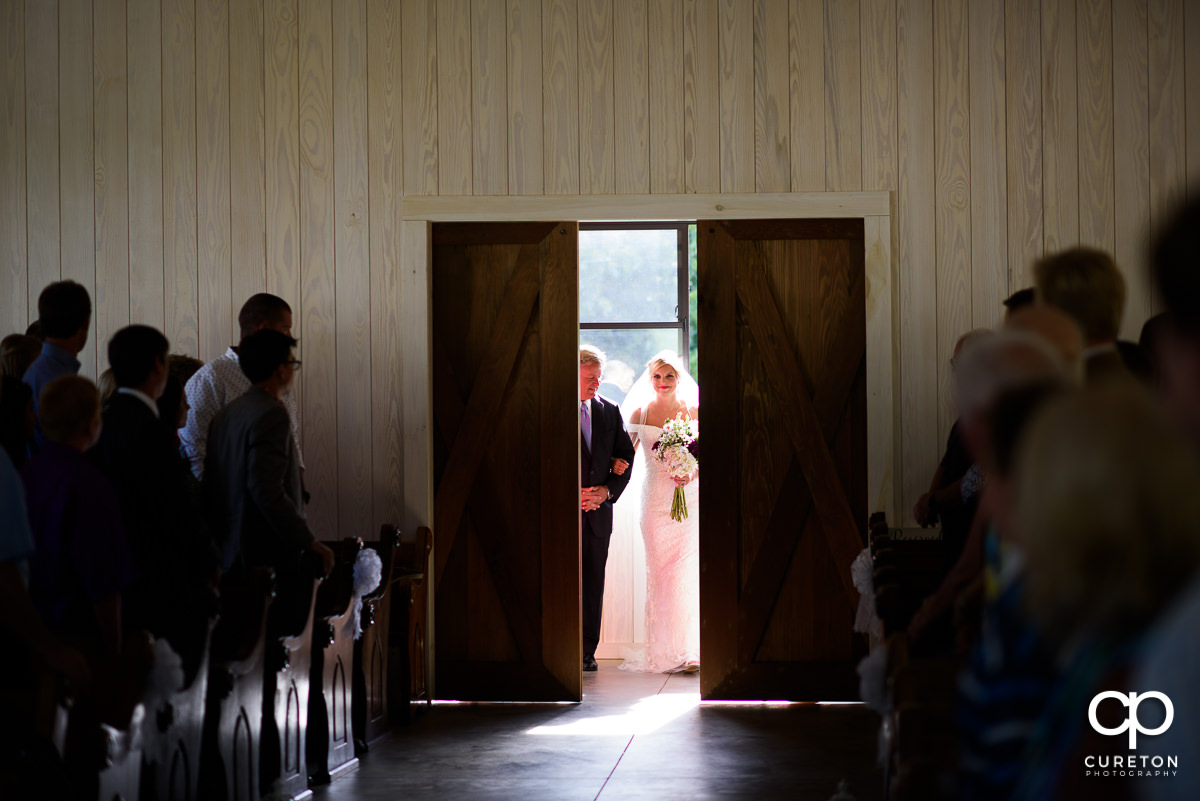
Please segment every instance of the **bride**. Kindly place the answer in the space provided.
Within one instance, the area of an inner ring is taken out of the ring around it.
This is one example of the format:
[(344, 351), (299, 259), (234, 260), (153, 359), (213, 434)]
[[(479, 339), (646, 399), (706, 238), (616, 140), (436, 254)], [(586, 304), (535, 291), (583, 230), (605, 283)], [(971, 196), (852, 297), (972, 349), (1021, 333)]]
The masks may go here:
[[(694, 672), (699, 670), (699, 646), (698, 471), (685, 479), (672, 479), (652, 448), (664, 432), (662, 424), (682, 413), (698, 421), (698, 388), (675, 353), (664, 351), (652, 358), (622, 404), (621, 411), (636, 450), (641, 449), (642, 457), (635, 461), (630, 497), (638, 499), (639, 522), (645, 547), (647, 582), (644, 653), (630, 655), (620, 669), (641, 672)], [(684, 486), (689, 517), (677, 523), (670, 517), (675, 486)]]

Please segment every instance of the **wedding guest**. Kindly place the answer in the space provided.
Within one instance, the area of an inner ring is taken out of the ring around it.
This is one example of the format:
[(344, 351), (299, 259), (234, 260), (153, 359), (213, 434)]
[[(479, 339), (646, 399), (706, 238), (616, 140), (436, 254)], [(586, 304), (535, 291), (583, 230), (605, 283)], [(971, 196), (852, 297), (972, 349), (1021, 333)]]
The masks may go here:
[(1021, 769), (1027, 735), (1041, 714), (1058, 674), (1052, 653), (1025, 615), (1025, 583), (1021, 555), (1014, 543), (1013, 510), (1016, 479), (1015, 463), (1025, 432), (1040, 410), (1065, 388), (1062, 382), (1042, 381), (1002, 393), (989, 414), (986, 465), (989, 480), (991, 518), (986, 528), (984, 548), (985, 577), (983, 606), (980, 617), (977, 640), (970, 647), (968, 661), (958, 681), (956, 714), (959, 766), (956, 799), (1009, 799)]
[(1157, 389), (1161, 389), (1162, 379), (1162, 370), (1160, 354), (1160, 350), (1163, 339), (1168, 335), (1171, 325), (1170, 313), (1162, 312), (1149, 318), (1144, 324), (1141, 330), (1138, 343), (1149, 362), (1153, 386)]
[[(964, 496), (962, 489), (963, 480), (974, 463), (962, 439), (960, 420), (956, 419), (948, 437), (944, 454), (934, 474), (929, 490), (919, 498), (912, 512), (918, 525), (924, 527), (940, 521), (943, 538), (948, 546), (947, 566), (953, 565), (961, 550), (978, 502), (977, 493)], [(961, 336), (956, 343), (950, 363), (952, 374), (965, 346), (993, 335), (990, 329), (976, 329)]]
[[(1161, 395), (1174, 422), (1188, 435), (1193, 454), (1200, 450), (1200, 279), (1195, 268), (1200, 257), (1200, 202), (1193, 202), (1177, 212), (1153, 251), (1155, 280), (1167, 307), (1166, 317), (1152, 318), (1143, 329), (1143, 341), (1150, 330)], [(1180, 594), (1147, 637), (1146, 647), (1130, 689), (1136, 691), (1156, 690), (1165, 694), (1174, 704), (1175, 718), (1169, 729), (1155, 737), (1156, 748), (1165, 754), (1187, 755), (1190, 763), (1200, 754), (1200, 698), (1195, 679), (1200, 673), (1200, 642), (1195, 635), (1200, 628), (1200, 572), (1193, 572), (1188, 588)], [(1139, 785), (1138, 796), (1146, 801), (1182, 801), (1195, 795), (1191, 782), (1167, 783), (1156, 782)], [(1152, 728), (1162, 721), (1148, 721), (1146, 725)], [(1198, 490), (1193, 485), (1188, 491), (1192, 497)]]
[(141, 632), (130, 630), (123, 621), (124, 596), (137, 572), (124, 538), (120, 505), (110, 484), (83, 454), (99, 437), (102, 426), (98, 394), (94, 385), (82, 376), (63, 376), (47, 384), (41, 396), (42, 421), (45, 443), (22, 471), (35, 548), (30, 565), (30, 594), (39, 616), (58, 638), (85, 657), (90, 682), (87, 688), (76, 685), (63, 765), (76, 786), (69, 797), (81, 797), (89, 776), (94, 777), (94, 734), (102, 721), (118, 728), (127, 728), (143, 691), (149, 663), (147, 637)]
[(34, 548), (30, 564), (30, 592), (38, 613), (51, 629), (83, 653), (92, 663), (117, 656), (122, 648), (121, 596), (136, 573), (124, 537), (120, 504), (110, 483), (83, 454), (98, 441), (102, 427), (98, 392), (88, 379), (76, 376), (63, 376), (46, 385), (41, 398), (41, 422), (46, 441), (22, 471)]
[(1003, 301), (1003, 305), (1005, 309), (1004, 322), (1007, 323), (1012, 315), (1020, 310), (1034, 305), (1036, 301), (1035, 289), (1031, 287), (1016, 291)]
[(89, 672), (86, 663), (78, 652), (65, 645), (50, 632), (37, 612), (28, 591), (30, 563), (35, 547), (26, 507), (25, 486), (6, 453), (0, 450), (0, 627), (16, 638), (8, 641), (9, 657), (0, 661), (0, 674), (6, 683), (16, 681), (24, 683), (30, 680), (25, 661), (17, 657), (17, 653), (32, 655), (49, 668), (71, 680), (77, 686), (86, 686)]
[(112, 368), (107, 368), (100, 373), (97, 383), (98, 389), (100, 396), (102, 409), (107, 410), (113, 398), (117, 394), (118, 386)]
[(193, 357), (181, 354), (170, 354), (167, 359), (168, 378), (162, 395), (158, 400), (160, 419), (168, 426), (177, 445), (181, 445), (179, 438), (179, 432), (186, 424), (190, 406), (187, 400), (185, 388), (190, 378), (204, 366), (201, 361)]
[(21, 379), (28, 369), (41, 353), (42, 347), (42, 342), (34, 337), (20, 334), (11, 334), (0, 340), (0, 376), (9, 376)]
[(42, 343), (34, 337), (20, 334), (12, 334), (0, 340), (0, 446), (5, 450), (16, 470), (22, 467), (31, 454), (36, 442), (36, 415), (32, 388), (22, 382), (22, 377), (41, 353)]
[(254, 566), (271, 566), (276, 572), (281, 598), (299, 596), (300, 583), (305, 580), (301, 567), (304, 554), (310, 552), (319, 558), (326, 576), (333, 564), (333, 552), (315, 537), (304, 513), (301, 493), (299, 455), (292, 432), (290, 417), (282, 399), (293, 381), (299, 363), (292, 354), (296, 339), (272, 329), (260, 329), (243, 338), (238, 349), (238, 364), (252, 387), (215, 414), (209, 434), (203, 485), (206, 504), (221, 551), (222, 570), (238, 581)]
[[(119, 330), (108, 343), (108, 356), (118, 388), (104, 414), (104, 429), (91, 458), (113, 485), (119, 499), (128, 542), (139, 570), (137, 581), (127, 591), (126, 619), (131, 625), (168, 639), (186, 662), (199, 656), (191, 633), (201, 626), (211, 602), (205, 586), (215, 584), (216, 554), (201, 521), (200, 511), (191, 505), (185, 482), (186, 466), (181, 462), (172, 432), (160, 422), (157, 402), (168, 379), (166, 360), (169, 344), (165, 336), (151, 326), (133, 325)], [(162, 602), (168, 596), (174, 600), (170, 606)]]
[[(180, 433), (180, 438), (194, 475), (202, 480), (206, 461), (207, 443), (211, 422), (219, 410), (249, 390), (250, 384), (239, 364), (238, 350), (230, 346), (224, 354), (210, 362), (194, 374), (186, 384), (186, 397), (190, 408), (186, 425)], [(292, 336), (293, 317), (291, 307), (283, 299), (269, 293), (259, 293), (247, 299), (237, 316), (242, 340), (258, 330), (271, 329), (288, 337)], [(289, 385), (280, 398), (288, 413), (289, 423), (303, 480), (303, 459), (299, 443), (299, 418), (293, 391)]]
[(1129, 376), (1116, 344), (1124, 310), (1126, 290), (1124, 278), (1110, 255), (1104, 251), (1083, 247), (1075, 247), (1043, 258), (1034, 265), (1035, 284), (1038, 301), (1060, 309), (1075, 319), (1082, 329), (1085, 341), (1084, 360), (1086, 380), (1090, 383)]
[[(1139, 385), (1118, 381), (1053, 400), (1032, 424), (1017, 461), (1014, 532), (1025, 559), (1030, 617), (1050, 646), (1062, 672), (1029, 739), (1015, 799), (1076, 798), (1091, 794), (1082, 769), (1085, 755), (1112, 751), (1111, 741), (1087, 725), (1090, 701), (1100, 692), (1157, 689), (1131, 686), (1131, 673), (1148, 628), (1180, 594), (1200, 566), (1200, 469), (1194, 456)], [(1152, 725), (1147, 704), (1145, 725)]]
[(38, 306), (41, 328), (45, 338), (41, 353), (25, 372), (23, 379), (32, 389), (36, 414), (42, 389), (52, 380), (60, 376), (77, 374), (81, 365), (76, 357), (86, 345), (92, 310), (89, 294), (83, 286), (73, 281), (67, 280), (49, 284), (39, 295)]

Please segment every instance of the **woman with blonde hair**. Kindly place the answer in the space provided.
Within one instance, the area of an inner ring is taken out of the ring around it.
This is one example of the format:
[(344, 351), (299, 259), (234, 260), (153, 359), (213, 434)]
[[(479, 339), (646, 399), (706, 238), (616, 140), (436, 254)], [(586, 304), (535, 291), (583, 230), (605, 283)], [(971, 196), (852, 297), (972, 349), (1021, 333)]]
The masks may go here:
[[(668, 422), (680, 416), (698, 421), (698, 385), (687, 373), (682, 359), (671, 351), (656, 353), (623, 402), (621, 410), (636, 449), (640, 447), (644, 456), (636, 462), (630, 486), (640, 510), (638, 521), (645, 547), (647, 584), (644, 653), (630, 655), (620, 669), (641, 672), (693, 672), (699, 669), (699, 642), (698, 471), (684, 478), (674, 478), (654, 452)], [(683, 487), (688, 513), (683, 520), (673, 519), (672, 510), (676, 487)]]

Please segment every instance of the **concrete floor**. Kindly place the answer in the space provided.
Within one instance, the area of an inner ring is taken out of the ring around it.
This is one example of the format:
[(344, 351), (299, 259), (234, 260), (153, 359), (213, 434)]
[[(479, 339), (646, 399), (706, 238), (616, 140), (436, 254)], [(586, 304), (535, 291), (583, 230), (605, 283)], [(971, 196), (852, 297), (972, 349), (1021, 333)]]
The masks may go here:
[(355, 769), (314, 792), (318, 801), (360, 801), (412, 799), (546, 799), (554, 801), (615, 801), (619, 799), (793, 799), (827, 801), (836, 793), (839, 780), (847, 778), (851, 795), (858, 801), (882, 799), (882, 773), (875, 761), (878, 716), (859, 705), (700, 705), (698, 675), (629, 674), (618, 670), (615, 661), (601, 661), (598, 673), (584, 674), (583, 704), (435, 705), (411, 724), (374, 743)]

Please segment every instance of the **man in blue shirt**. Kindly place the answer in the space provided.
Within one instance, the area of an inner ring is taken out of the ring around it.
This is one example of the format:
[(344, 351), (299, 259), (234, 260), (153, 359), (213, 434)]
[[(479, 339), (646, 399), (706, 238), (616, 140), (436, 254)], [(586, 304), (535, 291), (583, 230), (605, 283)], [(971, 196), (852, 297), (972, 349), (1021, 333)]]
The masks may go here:
[[(40, 392), (50, 381), (61, 376), (78, 374), (80, 366), (77, 356), (86, 345), (92, 310), (90, 297), (85, 287), (71, 280), (50, 283), (40, 294), (38, 301), (40, 321), (45, 338), (41, 353), (24, 374), (23, 381), (32, 388), (35, 412), (39, 414)], [(43, 442), (39, 425), (38, 442)]]

